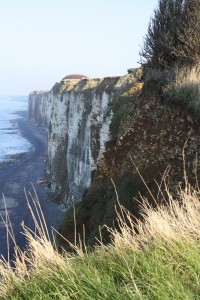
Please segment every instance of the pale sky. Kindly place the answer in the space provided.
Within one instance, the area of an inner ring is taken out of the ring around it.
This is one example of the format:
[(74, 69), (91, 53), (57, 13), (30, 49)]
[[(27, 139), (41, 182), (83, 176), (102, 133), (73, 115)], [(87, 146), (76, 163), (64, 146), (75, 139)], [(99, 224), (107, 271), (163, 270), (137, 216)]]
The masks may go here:
[(54, 84), (68, 74), (81, 74), (90, 77), (102, 77), (126, 74), (129, 67), (138, 67), (140, 46), (143, 44), (143, 38), (147, 32), (149, 21), (159, 0), (44, 0), (0, 0), (0, 95), (28, 95), (32, 90), (51, 89)]

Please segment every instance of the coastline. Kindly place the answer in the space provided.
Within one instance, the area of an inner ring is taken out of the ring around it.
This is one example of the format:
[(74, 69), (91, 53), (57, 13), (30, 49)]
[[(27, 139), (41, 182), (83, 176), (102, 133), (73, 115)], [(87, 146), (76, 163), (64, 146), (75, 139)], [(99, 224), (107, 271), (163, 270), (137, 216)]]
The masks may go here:
[[(13, 120), (18, 123), (18, 127), (21, 135), (29, 141), (33, 147), (30, 152), (24, 153), (11, 158), (11, 162), (0, 166), (0, 213), (5, 217), (5, 211), (2, 193), (6, 200), (7, 211), (11, 220), (17, 243), (21, 249), (25, 246), (25, 241), (24, 237), (21, 233), (21, 222), (23, 221), (25, 225), (33, 229), (35, 228), (27, 205), (27, 201), (24, 190), (34, 196), (34, 189), (35, 189), (44, 213), (48, 228), (51, 229), (52, 226), (56, 228), (60, 221), (64, 213), (64, 211), (62, 207), (54, 202), (47, 201), (46, 196), (46, 191), (44, 187), (37, 183), (38, 178), (44, 177), (44, 162), (46, 153), (47, 133), (42, 128), (38, 128), (27, 119), (27, 112), (16, 112), (21, 118)], [(6, 234), (5, 226), (2, 221), (0, 221), (0, 252), (6, 259), (7, 255)], [(12, 257), (13, 251), (13, 244), (10, 240), (10, 254)]]

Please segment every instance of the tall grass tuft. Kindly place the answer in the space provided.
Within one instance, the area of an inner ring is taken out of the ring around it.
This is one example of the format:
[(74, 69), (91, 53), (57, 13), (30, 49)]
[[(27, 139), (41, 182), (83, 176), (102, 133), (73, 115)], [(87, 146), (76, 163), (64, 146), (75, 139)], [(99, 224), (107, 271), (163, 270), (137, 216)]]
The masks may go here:
[(183, 107), (187, 110), (194, 113), (199, 119), (200, 115), (200, 71), (197, 67), (192, 69), (182, 68), (175, 68), (173, 78), (170, 83), (166, 86), (165, 86), (163, 90), (165, 98), (168, 101)]
[(32, 198), (33, 205), (28, 204), (35, 222), (35, 233), (23, 225), (23, 231), (27, 241), (27, 250), (21, 251), (16, 244), (14, 266), (1, 258), (0, 265), (0, 299), (12, 300), (25, 299), (88, 299), (182, 299), (200, 299), (200, 264), (199, 260), (200, 246), (200, 203), (199, 199), (200, 191), (194, 190), (187, 184), (185, 190), (180, 190), (178, 197), (174, 199), (166, 186), (167, 196), (163, 196), (163, 204), (152, 208), (146, 199), (140, 199), (142, 220), (135, 219), (126, 209), (119, 205), (118, 210), (118, 230), (109, 229), (113, 241), (108, 246), (99, 241), (93, 252), (84, 250), (80, 245), (72, 246), (75, 254), (65, 252), (59, 253), (47, 230), (41, 208), (38, 199)]

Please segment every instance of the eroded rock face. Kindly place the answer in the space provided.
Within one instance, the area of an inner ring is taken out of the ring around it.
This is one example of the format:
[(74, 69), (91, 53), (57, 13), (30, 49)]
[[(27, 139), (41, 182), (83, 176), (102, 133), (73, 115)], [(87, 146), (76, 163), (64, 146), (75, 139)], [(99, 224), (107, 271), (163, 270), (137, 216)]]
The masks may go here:
[(46, 172), (51, 182), (51, 190), (61, 196), (68, 207), (73, 203), (81, 200), (83, 192), (90, 186), (91, 180), (91, 173), (95, 168), (105, 149), (105, 144), (110, 138), (109, 126), (112, 119), (112, 104), (115, 98), (128, 86), (134, 86), (137, 81), (133, 74), (120, 77), (111, 77), (100, 79), (90, 79), (86, 78), (78, 79), (75, 78), (71, 79), (65, 78), (59, 83), (55, 84), (51, 91), (47, 92), (33, 92), (29, 98), (29, 118), (38, 126), (48, 127), (48, 146), (46, 164)]
[[(162, 93), (157, 89), (154, 83), (146, 83), (139, 97), (130, 108), (128, 113), (125, 115), (118, 132), (118, 140), (116, 144), (105, 152), (103, 157), (98, 166), (94, 181), (99, 183), (102, 181), (104, 185), (112, 178), (120, 181), (123, 176), (128, 172), (133, 175), (133, 183), (138, 174), (135, 164), (145, 180), (153, 181), (156, 176), (160, 178), (168, 169), (167, 177), (170, 178), (170, 188), (176, 190), (180, 183), (184, 186), (185, 181), (184, 176), (184, 166), (190, 183), (195, 186), (196, 180), (200, 175), (199, 165), (200, 147), (200, 131), (198, 123), (196, 119), (193, 115), (186, 112), (183, 108), (165, 103)], [(136, 195), (131, 195), (131, 197), (136, 197)], [(150, 189), (152, 193), (152, 185)]]

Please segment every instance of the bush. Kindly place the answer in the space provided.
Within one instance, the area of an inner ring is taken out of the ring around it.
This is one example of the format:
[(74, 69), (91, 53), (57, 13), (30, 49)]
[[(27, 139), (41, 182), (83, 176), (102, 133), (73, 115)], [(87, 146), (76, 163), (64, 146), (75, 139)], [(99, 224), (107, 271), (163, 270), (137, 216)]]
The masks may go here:
[(155, 68), (170, 68), (174, 66), (174, 64), (181, 66), (194, 67), (200, 60), (200, 0), (159, 0), (158, 7), (154, 12), (154, 14), (150, 21), (147, 35), (144, 40), (144, 44), (140, 54), (144, 62)]

